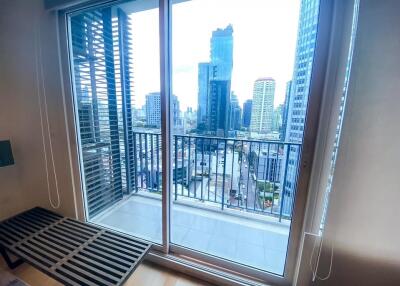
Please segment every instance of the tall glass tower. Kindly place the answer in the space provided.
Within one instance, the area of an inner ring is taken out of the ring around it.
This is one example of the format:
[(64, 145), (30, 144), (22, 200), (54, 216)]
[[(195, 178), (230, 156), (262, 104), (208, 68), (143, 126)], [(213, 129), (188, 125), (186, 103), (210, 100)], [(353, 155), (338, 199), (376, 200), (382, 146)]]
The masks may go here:
[(198, 63), (198, 98), (197, 121), (197, 127), (199, 131), (203, 131), (206, 129), (207, 121), (208, 100), (209, 88), (210, 63), (206, 62), (207, 63)]
[(218, 29), (212, 32), (212, 36), (210, 42), (211, 52), (210, 56), (211, 60), (211, 64), (214, 68), (213, 69), (213, 80), (231, 80), (232, 71), (233, 65), (233, 30), (232, 25), (228, 25), (225, 29)]
[(212, 36), (210, 40), (210, 62), (204, 63), (199, 63), (198, 68), (198, 98), (197, 125), (198, 131), (208, 133), (213, 135), (226, 136), (229, 129), (229, 116), (228, 112), (230, 105), (231, 83), (231, 79), (233, 64), (233, 30), (232, 25), (229, 25), (223, 29), (219, 28), (212, 32)]
[[(301, 144), (303, 140), (304, 126), (306, 114), (310, 84), (312, 67), (316, 42), (319, 8), (319, 0), (302, 0), (301, 4), (297, 42), (295, 58), (295, 63), (292, 81), (290, 88), (290, 92), (289, 101), (287, 106), (288, 110), (285, 137), (285, 142), (297, 143)], [(291, 150), (285, 150), (289, 152), (288, 165), (286, 178), (281, 197), (281, 205), (283, 214), (290, 215), (292, 211), (295, 195), (299, 156), (300, 148), (296, 148), (292, 147)]]

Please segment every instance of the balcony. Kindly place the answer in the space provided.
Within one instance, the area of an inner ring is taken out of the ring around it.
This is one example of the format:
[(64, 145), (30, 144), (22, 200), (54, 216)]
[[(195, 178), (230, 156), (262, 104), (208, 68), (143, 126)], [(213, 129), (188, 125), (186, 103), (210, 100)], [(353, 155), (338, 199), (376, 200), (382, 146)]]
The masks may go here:
[[(256, 217), (244, 216), (233, 211), (218, 211), (214, 209), (185, 202), (175, 201), (172, 208), (172, 216), (171, 241), (175, 244), (234, 261), (274, 273), (283, 274), (289, 231), (289, 224), (286, 220), (281, 222), (256, 215)], [(100, 225), (152, 241), (160, 243), (161, 231), (161, 214), (160, 199), (140, 192), (123, 200), (96, 217), (92, 221)]]
[[(289, 234), (291, 213), (292, 195), (282, 190), (282, 186), (286, 186), (289, 174), (287, 161), (294, 156), (288, 153), (299, 152), (299, 145), (279, 142), (181, 135), (175, 135), (173, 139), (173, 180), (171, 218), (171, 240), (173, 244), (185, 247), (278, 274), (283, 273)], [(161, 196), (162, 188), (161, 135), (156, 133), (136, 132), (133, 135), (133, 162), (126, 162), (126, 166), (133, 166), (131, 182), (132, 190), (126, 191), (123, 198), (92, 218), (93, 222), (159, 243), (161, 243)]]

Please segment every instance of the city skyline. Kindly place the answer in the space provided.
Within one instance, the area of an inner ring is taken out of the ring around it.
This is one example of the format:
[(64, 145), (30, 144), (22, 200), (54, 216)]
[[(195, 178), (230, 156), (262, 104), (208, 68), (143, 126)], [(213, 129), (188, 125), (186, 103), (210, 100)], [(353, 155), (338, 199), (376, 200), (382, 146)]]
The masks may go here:
[[(197, 110), (198, 72), (198, 63), (209, 61), (210, 51), (210, 39), (213, 31), (219, 28), (224, 28), (230, 24), (234, 27), (233, 39), (234, 43), (232, 78), (231, 89), (237, 94), (240, 105), (252, 97), (253, 84), (256, 79), (262, 77), (273, 77), (276, 81), (275, 107), (284, 102), (286, 83), (292, 77), (298, 27), (299, 1), (272, 1), (258, 0), (252, 1), (254, 15), (248, 15), (248, 11), (241, 11), (241, 1), (197, 1), (193, 0), (173, 5), (172, 55), (173, 59), (173, 93), (178, 96), (183, 111), (189, 106)], [(158, 8), (137, 13), (130, 18), (133, 35), (135, 39), (133, 48), (139, 56), (133, 60), (133, 72), (135, 79), (135, 85), (133, 93), (135, 102), (135, 108), (140, 108), (145, 104), (145, 94), (159, 91)], [(284, 19), (278, 18), (279, 13), (287, 15)], [(229, 3), (230, 10), (221, 9)], [(207, 17), (207, 21), (200, 21), (203, 17)], [(142, 26), (149, 27), (143, 31)]]

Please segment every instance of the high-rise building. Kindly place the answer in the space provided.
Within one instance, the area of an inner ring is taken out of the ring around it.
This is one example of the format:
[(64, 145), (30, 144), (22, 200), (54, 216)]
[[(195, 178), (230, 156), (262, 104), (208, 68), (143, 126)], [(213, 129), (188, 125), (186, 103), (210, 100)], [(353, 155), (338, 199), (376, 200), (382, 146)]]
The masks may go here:
[(243, 105), (243, 124), (242, 122), (243, 127), (248, 128), (250, 127), (251, 118), (252, 104), (252, 100), (250, 99), (248, 100), (246, 100)]
[(275, 80), (272, 78), (266, 77), (268, 78), (261, 78), (256, 80), (254, 84), (253, 93), (253, 99), (251, 116), (250, 131), (261, 134), (265, 134), (269, 133), (273, 131), (273, 118), (274, 106)]
[(196, 124), (197, 120), (196, 121), (197, 116), (196, 111), (192, 111), (194, 110), (190, 107), (188, 107), (183, 116), (183, 127), (185, 132), (189, 132), (194, 129), (196, 128)]
[(273, 116), (273, 122), (272, 131), (278, 133), (279, 133), (279, 140), (281, 137), (282, 121), (283, 116), (284, 104), (280, 104), (274, 109)]
[(172, 107), (173, 125), (174, 123), (173, 127), (176, 129), (177, 128), (182, 128), (183, 124), (183, 122), (180, 109), (180, 103), (177, 97), (178, 96), (173, 95), (172, 98)]
[(286, 86), (285, 99), (283, 107), (282, 116), (282, 126), (280, 134), (280, 140), (283, 141), (286, 139), (285, 133), (286, 135), (287, 124), (289, 109), (289, 105), (291, 93), (292, 86), (292, 82), (291, 80), (287, 82)]
[(241, 115), (242, 111), (237, 97), (232, 91), (230, 100), (229, 117), (229, 129), (232, 130), (240, 130), (241, 126)]
[[(159, 92), (154, 92), (146, 95), (146, 122), (147, 126), (157, 128), (161, 128), (161, 101)], [(182, 126), (182, 121), (180, 113), (180, 104), (178, 99), (174, 94), (172, 97), (172, 114), (173, 118), (174, 128)]]
[[(298, 34), (294, 68), (292, 82), (290, 88), (290, 95), (288, 101), (288, 110), (285, 137), (285, 141), (295, 143), (302, 143), (304, 130), (304, 126), (308, 99), (311, 76), (311, 72), (315, 47), (318, 21), (319, 4), (319, 0), (302, 0), (301, 3)], [(291, 214), (295, 195), (297, 174), (298, 170), (298, 164), (300, 148), (293, 147), (288, 150), (289, 154), (286, 179), (281, 198), (282, 213), (287, 214)]]
[(198, 131), (216, 135), (226, 136), (229, 126), (229, 109), (230, 105), (231, 79), (233, 64), (233, 28), (229, 24), (226, 28), (213, 31), (210, 41), (210, 63), (199, 63), (198, 70), (198, 104), (197, 117), (198, 121), (197, 126)]
[(226, 80), (211, 80), (210, 83), (209, 106), (208, 111), (208, 130), (211, 134), (219, 136), (226, 136), (229, 128), (229, 112), (226, 112), (229, 110), (230, 98), (230, 81)]
[(198, 63), (198, 96), (197, 119), (197, 127), (199, 131), (206, 131), (207, 119), (208, 100), (209, 88), (210, 63)]
[(210, 42), (210, 46), (211, 50), (210, 55), (211, 59), (211, 64), (213, 67), (213, 74), (212, 76), (214, 80), (231, 80), (232, 71), (233, 65), (233, 29), (232, 25), (228, 25), (225, 29), (218, 29), (212, 32), (212, 36)]
[(155, 93), (150, 93), (146, 95), (146, 123), (149, 127), (153, 127), (160, 128), (161, 124), (161, 112), (160, 93), (158, 92), (153, 92)]

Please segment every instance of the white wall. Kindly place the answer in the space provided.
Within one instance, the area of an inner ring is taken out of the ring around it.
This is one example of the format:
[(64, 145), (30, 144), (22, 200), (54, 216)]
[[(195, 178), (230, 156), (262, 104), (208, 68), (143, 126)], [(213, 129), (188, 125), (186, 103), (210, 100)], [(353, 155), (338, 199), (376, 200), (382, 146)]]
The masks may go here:
[[(62, 203), (58, 211), (66, 215), (75, 216), (75, 209), (67, 144), (66, 130), (64, 116), (57, 46), (55, 14), (44, 12), (43, 0), (1, 0), (0, 5), (0, 139), (11, 139), (15, 160), (15, 165), (8, 167), (0, 168), (0, 220), (26, 209), (36, 206), (50, 208), (47, 192), (47, 186), (38, 101), (38, 93), (46, 93), (49, 110), (49, 117), (56, 170)], [(38, 68), (36, 58), (40, 55), (38, 45), (42, 48), (43, 59), (38, 61), (43, 63), (44, 85), (43, 90), (41, 74), (36, 72)], [(55, 184), (51, 161), (49, 162), (50, 186), (55, 200)]]
[(327, 281), (308, 282), (300, 285), (400, 285), (400, 146), (400, 28), (400, 0), (361, 0), (357, 35), (347, 102), (340, 144), (326, 229), (326, 242), (319, 272), (322, 277), (328, 273), (330, 252), (330, 246), (334, 246), (332, 273)]

